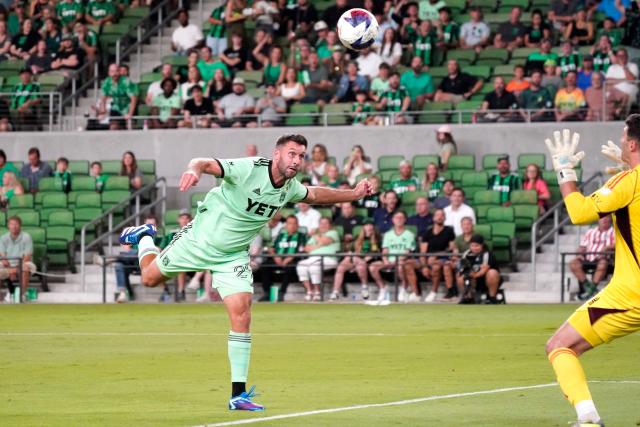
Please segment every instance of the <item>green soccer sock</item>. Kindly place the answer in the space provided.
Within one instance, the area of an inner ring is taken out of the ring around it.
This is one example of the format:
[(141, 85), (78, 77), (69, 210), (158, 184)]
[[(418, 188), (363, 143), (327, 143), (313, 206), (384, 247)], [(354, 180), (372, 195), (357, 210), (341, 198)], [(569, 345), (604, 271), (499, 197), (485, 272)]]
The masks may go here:
[(246, 383), (247, 379), (250, 359), (251, 345), (251, 333), (241, 333), (230, 331), (228, 338), (228, 354), (231, 370), (231, 379), (232, 383)]

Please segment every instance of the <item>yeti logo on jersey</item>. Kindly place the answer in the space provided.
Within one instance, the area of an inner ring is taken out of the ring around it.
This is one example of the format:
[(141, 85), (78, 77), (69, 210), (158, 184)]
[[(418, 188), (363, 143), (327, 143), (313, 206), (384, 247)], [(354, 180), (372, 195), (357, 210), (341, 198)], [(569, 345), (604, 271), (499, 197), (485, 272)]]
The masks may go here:
[(247, 201), (247, 205), (246, 212), (252, 212), (258, 215), (266, 216), (270, 219), (273, 215), (280, 207), (266, 204), (256, 201), (254, 201), (248, 197)]
[(247, 272), (251, 270), (249, 264), (245, 264), (243, 265), (239, 265), (234, 267), (234, 271), (236, 274), (238, 278), (242, 278), (243, 279), (247, 278)]

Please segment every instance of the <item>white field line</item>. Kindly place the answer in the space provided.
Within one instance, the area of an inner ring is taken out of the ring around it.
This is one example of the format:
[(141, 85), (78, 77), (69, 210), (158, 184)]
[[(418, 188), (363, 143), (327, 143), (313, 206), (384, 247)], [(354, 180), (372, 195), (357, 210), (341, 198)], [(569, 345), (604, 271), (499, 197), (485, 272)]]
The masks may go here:
[[(454, 333), (450, 332), (434, 332), (425, 334), (399, 334), (377, 333), (254, 333), (258, 337), (262, 336), (299, 337), (426, 337), (439, 336), (462, 337), (529, 337), (550, 336), (550, 333), (539, 333), (487, 334)], [(13, 336), (83, 336), (156, 336), (160, 337), (165, 336), (169, 337), (174, 336), (227, 336), (227, 333), (196, 333), (174, 332), (55, 332), (0, 332), (0, 336), (4, 336), (8, 337)]]
[[(354, 405), (350, 406), (285, 414), (258, 418), (254, 418), (232, 421), (201, 425), (194, 427), (218, 427), (257, 423), (285, 419), (340, 412), (372, 408), (376, 408), (394, 406), (399, 406), (430, 401), (452, 399), (485, 395), (504, 393), (508, 392), (556, 387), (558, 383), (543, 384), (502, 388), (487, 390), (440, 395), (429, 396), (420, 398), (390, 402), (383, 403)], [(640, 384), (640, 380), (596, 380), (588, 382), (595, 383)]]

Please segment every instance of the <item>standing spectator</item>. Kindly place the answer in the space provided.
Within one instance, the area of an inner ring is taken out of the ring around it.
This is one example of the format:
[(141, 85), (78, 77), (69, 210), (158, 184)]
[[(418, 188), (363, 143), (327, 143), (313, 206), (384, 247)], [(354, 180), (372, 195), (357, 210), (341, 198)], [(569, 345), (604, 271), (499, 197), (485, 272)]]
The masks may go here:
[(399, 199), (397, 194), (393, 190), (389, 190), (384, 193), (384, 196), (381, 201), (381, 206), (375, 209), (372, 216), (376, 227), (381, 233), (384, 233), (392, 227), (392, 219), (399, 207)]
[[(442, 170), (447, 170), (448, 166), (448, 162), (451, 155), (457, 155), (457, 146), (453, 137), (451, 127), (448, 125), (440, 125), (436, 132), (436, 140), (440, 146), (439, 155), (439, 160)], [(436, 169), (436, 178), (437, 176), (437, 165), (433, 165)], [(437, 197), (436, 193), (433, 198)], [(432, 196), (430, 194), (430, 201)], [(426, 168), (429, 169), (430, 165)]]
[(0, 61), (4, 61), (10, 58), (11, 42), (11, 38), (8, 32), (7, 27), (7, 23), (4, 21), (0, 21)]
[(132, 151), (127, 151), (122, 155), (120, 176), (127, 176), (130, 181), (130, 188), (132, 192), (141, 188), (143, 184), (143, 174), (139, 167), (138, 169), (137, 161), (135, 155)]
[(561, 55), (557, 58), (558, 64), (558, 70), (563, 79), (569, 71), (575, 71), (577, 72), (581, 64), (581, 58), (579, 53), (574, 52), (572, 44), (568, 41), (564, 41), (561, 45)]
[(433, 208), (438, 209), (443, 209), (448, 206), (449, 206), (450, 202), (450, 198), (451, 194), (455, 188), (455, 185), (453, 181), (447, 178), (442, 185), (442, 189), (440, 191), (439, 195), (433, 200), (432, 204)]
[[(8, 232), (0, 237), (0, 255), (1, 259), (0, 276), (1, 279), (9, 279), (11, 282), (18, 281), (21, 290), (20, 294), (21, 302), (26, 300), (25, 296), (31, 274), (36, 271), (36, 266), (32, 263), (33, 243), (30, 235), (21, 230), (22, 220), (17, 216), (13, 216), (8, 219)], [(22, 270), (18, 271), (21, 263)]]
[(585, 55), (582, 61), (582, 65), (579, 70), (577, 74), (577, 85), (581, 90), (585, 91), (591, 86), (591, 82), (594, 72), (594, 68), (593, 57), (590, 55)]
[(475, 225), (475, 212), (470, 206), (465, 203), (465, 195), (464, 190), (460, 188), (457, 188), (452, 191), (450, 198), (450, 205), (444, 208), (445, 218), (445, 225), (452, 227), (456, 236), (462, 234), (461, 222), (462, 218), (468, 217), (472, 219), (472, 220)]
[(470, 21), (463, 24), (460, 30), (460, 47), (464, 49), (475, 49), (477, 53), (484, 47), (486, 46), (489, 40), (490, 32), (489, 26), (482, 20), (483, 16), (481, 8), (473, 5), (470, 10)]
[(2, 182), (4, 174), (7, 172), (12, 172), (17, 175), (20, 173), (13, 163), (9, 162), (7, 162), (6, 154), (4, 150), (0, 149), (0, 182)]
[(272, 46), (268, 56), (263, 55), (256, 47), (254, 50), (254, 54), (262, 63), (263, 67), (263, 83), (266, 84), (272, 83), (278, 87), (284, 80), (284, 78), (287, 68), (283, 60), (282, 48), (278, 46)]
[(174, 74), (172, 64), (163, 64), (160, 71), (161, 75), (160, 80), (155, 81), (150, 84), (148, 88), (146, 97), (145, 102), (147, 105), (151, 105), (155, 97), (162, 94), (163, 90), (161, 84), (164, 80), (169, 78), (173, 78)]
[(41, 39), (45, 41), (48, 51), (55, 54), (59, 50), (63, 34), (59, 31), (57, 26), (53, 18), (49, 18), (44, 22), (44, 26), (40, 29)]
[(108, 113), (109, 117), (109, 128), (112, 130), (120, 129), (128, 124), (129, 120), (133, 117), (135, 111), (137, 100), (137, 91), (135, 87), (128, 77), (120, 75), (118, 64), (113, 63), (109, 65), (108, 73), (108, 77), (102, 82), (101, 89), (102, 94), (99, 109), (99, 114), (103, 115)]
[(327, 7), (323, 13), (322, 20), (326, 23), (329, 28), (335, 28), (339, 19), (341, 15), (349, 9), (347, 0), (336, 0), (334, 5)]
[[(231, 35), (231, 46), (224, 49), (224, 51), (220, 53), (220, 59), (227, 67), (234, 74), (245, 69), (249, 57), (249, 53), (246, 47), (243, 46), (242, 39), (239, 35), (235, 33)], [(211, 49), (211, 53), (213, 56), (217, 56)], [(208, 45), (207, 45), (210, 49), (212, 48)]]
[(358, 57), (356, 60), (360, 74), (364, 75), (369, 81), (376, 77), (378, 73), (379, 67), (382, 62), (381, 56), (372, 50), (374, 49), (368, 47), (359, 51)]
[(522, 185), (520, 177), (516, 174), (511, 173), (509, 160), (509, 156), (503, 156), (498, 158), (497, 163), (497, 174), (492, 175), (489, 179), (489, 189), (500, 193), (500, 204), (506, 206), (510, 206), (510, 194), (512, 191), (520, 189)]
[(625, 116), (629, 105), (629, 100), (627, 95), (612, 87), (605, 90), (603, 74), (595, 71), (592, 75), (592, 82), (590, 87), (586, 89), (585, 98), (588, 108), (586, 120), (592, 121), (610, 120), (620, 119)]
[[(367, 217), (373, 217), (374, 213), (381, 205), (381, 199), (382, 199), (380, 190), (381, 184), (380, 176), (374, 175), (368, 178), (370, 182), (371, 186), (371, 194), (361, 199), (357, 202), (359, 207), (367, 209)], [(397, 196), (396, 201), (397, 203)]]
[(297, 204), (298, 210), (296, 216), (299, 226), (303, 228), (307, 235), (311, 235), (315, 233), (319, 226), (321, 216), (320, 212), (313, 208), (307, 203), (300, 202)]
[(368, 95), (370, 99), (379, 103), (381, 95), (389, 89), (389, 84), (388, 80), (391, 72), (391, 68), (388, 64), (383, 62), (379, 67), (378, 74), (371, 82), (370, 89)]
[(408, 191), (416, 191), (420, 187), (420, 183), (417, 177), (413, 173), (411, 162), (407, 160), (402, 160), (399, 165), (399, 175), (396, 179), (392, 180), (389, 184), (389, 189), (394, 191), (396, 195), (400, 196), (404, 193)]
[(288, 25), (289, 37), (296, 37), (298, 38), (303, 37), (311, 33), (313, 23), (318, 21), (318, 14), (316, 9), (310, 0), (298, 0), (297, 4), (291, 9), (289, 16)]
[(369, 163), (369, 159), (365, 154), (363, 147), (360, 145), (354, 145), (348, 158), (344, 166), (343, 173), (352, 187), (357, 183), (357, 177), (363, 174), (371, 173), (373, 169), (371, 164)]
[[(429, 201), (433, 201), (439, 196), (442, 189), (445, 181), (444, 177), (440, 176), (438, 166), (434, 163), (430, 163), (426, 166), (424, 177), (421, 188), (425, 191)], [(448, 125), (444, 125), (439, 128), (440, 129)]]
[(321, 144), (315, 144), (311, 151), (311, 157), (310, 161), (307, 161), (305, 166), (306, 170), (306, 174), (310, 176), (312, 185), (318, 185), (326, 172), (326, 167), (328, 163), (328, 153), (325, 145)]
[(362, 90), (367, 91), (369, 86), (367, 78), (358, 72), (358, 66), (355, 61), (351, 61), (347, 64), (346, 73), (340, 78), (337, 91), (331, 101), (332, 103), (341, 102), (355, 102), (355, 93)]
[(554, 103), (556, 108), (555, 112), (557, 121), (581, 121), (585, 116), (584, 108), (586, 107), (586, 103), (583, 91), (576, 86), (577, 74), (574, 70), (567, 73), (565, 80), (565, 87), (558, 90), (556, 94)]
[(180, 97), (176, 90), (177, 84), (175, 80), (171, 78), (168, 78), (163, 80), (161, 85), (163, 89), (163, 93), (154, 97), (151, 107), (151, 115), (155, 117), (152, 120), (152, 125), (154, 129), (171, 128), (175, 128), (177, 125), (177, 121), (175, 117), (179, 114), (182, 104)]
[(548, 202), (551, 197), (547, 184), (543, 178), (541, 171), (538, 165), (532, 163), (527, 166), (524, 175), (523, 190), (535, 190), (537, 197), (540, 216), (548, 209)]
[(593, 42), (594, 36), (594, 29), (593, 22), (587, 20), (587, 11), (582, 8), (577, 11), (574, 19), (567, 24), (564, 30), (564, 38), (569, 41), (575, 46), (584, 46), (589, 45)]
[(520, 7), (513, 7), (509, 16), (509, 21), (502, 23), (498, 26), (496, 34), (493, 41), (493, 46), (496, 48), (506, 49), (512, 51), (516, 48), (522, 47), (524, 43), (524, 38), (527, 31), (526, 27), (520, 20), (522, 13)]
[(26, 67), (30, 69), (33, 74), (36, 75), (47, 72), (51, 69), (52, 57), (47, 51), (46, 41), (40, 40), (37, 45), (35, 54), (30, 56), (26, 63)]
[(382, 42), (378, 47), (378, 53), (382, 61), (381, 65), (385, 63), (393, 67), (397, 66), (400, 62), (402, 55), (402, 46), (397, 39), (397, 33), (393, 28), (389, 27), (384, 32)]
[[(210, 48), (213, 55), (218, 56), (222, 55), (227, 50), (227, 39), (225, 21), (225, 10), (227, 6), (225, 2), (223, 2), (212, 10), (210, 17), (208, 19), (210, 26), (209, 31), (206, 37), (206, 45)], [(239, 36), (234, 33), (231, 38), (233, 43), (233, 35)], [(240, 40), (242, 40), (240, 35)]]
[(248, 8), (247, 0), (228, 0), (226, 3), (226, 7), (224, 13), (224, 22), (226, 27), (227, 33), (235, 33), (240, 34), (242, 38), (244, 38), (245, 32), (245, 21), (252, 15), (253, 11)]
[(574, 20), (574, 16), (578, 10), (580, 2), (577, 0), (551, 0), (551, 9), (548, 13), (548, 18), (557, 30), (563, 30), (568, 24)]
[(182, 83), (179, 87), (178, 94), (182, 103), (184, 103), (188, 100), (192, 98), (192, 91), (196, 86), (203, 90), (206, 86), (205, 82), (201, 79), (200, 70), (196, 67), (190, 67), (188, 73), (188, 77), (186, 82)]
[(253, 97), (246, 93), (245, 83), (243, 78), (237, 77), (233, 79), (232, 92), (221, 99), (216, 107), (216, 112), (221, 124), (213, 123), (211, 127), (226, 127), (230, 126), (236, 128), (241, 127), (246, 123), (252, 120), (242, 116), (249, 114), (253, 114), (255, 110), (255, 101)]
[(526, 60), (525, 65), (525, 69), (529, 75), (535, 70), (542, 70), (546, 67), (549, 60), (553, 60), (555, 65), (557, 65), (558, 55), (552, 51), (552, 41), (548, 38), (543, 38), (540, 43), (540, 47), (539, 51), (530, 53)]
[(442, 7), (439, 12), (439, 20), (435, 21), (438, 38), (438, 47), (446, 49), (454, 49), (458, 46), (459, 40), (459, 27), (457, 23), (451, 19), (452, 13), (451, 9), (448, 7)]
[(612, 47), (611, 42), (607, 35), (600, 36), (596, 45), (592, 48), (591, 53), (593, 57), (594, 65), (594, 70), (599, 72), (606, 73), (611, 64), (617, 63), (617, 56)]
[(20, 33), (14, 36), (11, 43), (10, 54), (16, 59), (27, 60), (36, 50), (37, 43), (41, 38), (38, 32), (33, 29), (33, 22), (29, 19), (25, 19), (22, 23)]
[(200, 72), (201, 78), (208, 83), (212, 79), (214, 74), (217, 69), (222, 69), (224, 74), (225, 78), (230, 78), (231, 74), (225, 63), (222, 61), (217, 59), (211, 55), (211, 49), (207, 46), (205, 46), (200, 49), (200, 58), (197, 63), (197, 67)]
[(224, 72), (221, 68), (216, 69), (212, 78), (207, 85), (205, 96), (210, 99), (214, 102), (219, 101), (223, 97), (231, 93), (232, 91), (232, 85), (230, 81), (224, 76)]
[(95, 178), (96, 182), (96, 192), (101, 193), (104, 189), (104, 188), (109, 176), (103, 173), (102, 165), (101, 162), (95, 161), (90, 164), (90, 176)]
[(83, 64), (83, 52), (75, 47), (73, 37), (71, 34), (65, 34), (62, 38), (60, 48), (51, 64), (52, 70), (60, 71), (67, 77), (69, 77), (71, 71), (79, 69)]
[(288, 68), (285, 75), (285, 79), (283, 83), (278, 87), (278, 95), (282, 97), (287, 101), (288, 105), (290, 105), (303, 99), (305, 95), (305, 90), (303, 84), (298, 81), (296, 69), (292, 68)]
[(411, 99), (408, 92), (404, 87), (400, 85), (400, 74), (394, 71), (391, 74), (389, 78), (389, 89), (381, 95), (380, 100), (375, 107), (378, 109), (392, 114), (392, 119), (394, 124), (408, 124), (413, 122), (412, 117), (406, 114), (409, 111), (411, 103)]
[(539, 48), (542, 40), (551, 38), (551, 28), (545, 21), (541, 9), (534, 9), (531, 13), (531, 25), (527, 29), (524, 38), (525, 47), (530, 48)]
[(33, 126), (38, 124), (38, 107), (42, 101), (40, 97), (40, 87), (38, 83), (33, 81), (32, 73), (30, 69), (26, 68), (20, 71), (20, 83), (13, 87), (12, 92), (10, 108), (10, 112), (14, 122), (17, 126), (19, 130), (27, 126)]
[(178, 17), (179, 27), (175, 29), (172, 35), (172, 50), (176, 52), (179, 55), (186, 55), (192, 48), (200, 48), (203, 44), (203, 37), (201, 29), (197, 25), (189, 23), (189, 12), (185, 9), (179, 10)]
[(340, 252), (340, 241), (338, 233), (333, 229), (329, 218), (321, 218), (316, 232), (312, 233), (304, 248), (305, 252), (309, 254), (309, 257), (298, 262), (296, 269), (299, 279), (303, 282), (306, 292), (305, 301), (320, 301), (321, 297), (320, 288), (322, 281), (322, 275), (325, 270), (335, 269), (338, 263), (336, 257), (330, 256), (317, 256), (320, 255), (332, 255)]
[(18, 179), (16, 173), (10, 171), (6, 171), (2, 176), (2, 186), (0, 189), (0, 208), (5, 209), (10, 206), (11, 199), (15, 196), (24, 194), (24, 189), (22, 185)]
[[(578, 249), (579, 255), (570, 262), (570, 268), (578, 281), (579, 285), (579, 299), (584, 301), (589, 299), (597, 293), (599, 283), (605, 279), (611, 260), (610, 255), (603, 254), (604, 252), (613, 251), (615, 244), (615, 232), (612, 226), (611, 215), (601, 217), (598, 221), (598, 225), (588, 230), (582, 238)], [(593, 276), (591, 281), (588, 280), (585, 271), (587, 268), (593, 270)]]
[(624, 33), (617, 30), (617, 26), (613, 19), (606, 17), (602, 23), (602, 28), (596, 32), (596, 41), (603, 35), (608, 36), (610, 40), (613, 47), (617, 47), (621, 44)]
[(419, 57), (422, 63), (427, 67), (433, 66), (433, 53), (436, 49), (437, 39), (437, 33), (432, 27), (430, 20), (426, 20), (421, 22), (417, 32), (413, 38), (413, 43), (411, 47), (413, 50), (414, 57)]
[(79, 22), (74, 25), (74, 36), (77, 43), (78, 48), (82, 51), (88, 62), (94, 62), (98, 49), (98, 38), (94, 31), (88, 29), (84, 23)]
[(511, 93), (517, 98), (521, 96), (522, 92), (526, 90), (530, 87), (530, 83), (525, 77), (525, 73), (524, 66), (519, 64), (514, 67), (514, 76), (512, 80), (508, 83), (506, 87), (506, 91)]
[(51, 168), (47, 162), (42, 162), (40, 159), (40, 152), (38, 148), (33, 147), (28, 150), (28, 162), (21, 168), (20, 176), (29, 182), (29, 188), (32, 193), (36, 193), (38, 190), (38, 184), (41, 178), (45, 177), (49, 177), (53, 174)]
[(104, 0), (91, 0), (88, 4), (85, 11), (84, 17), (88, 24), (91, 25), (99, 26), (102, 31), (102, 26), (113, 24), (116, 20), (116, 7), (113, 2), (108, 2)]
[(261, 126), (264, 127), (280, 126), (282, 124), (283, 120), (281, 115), (287, 112), (287, 105), (285, 99), (278, 95), (274, 84), (267, 84), (265, 90), (265, 96), (259, 99), (256, 104), (255, 113), (260, 116), (261, 122)]
[[(462, 231), (462, 233), (456, 237), (454, 241), (455, 247), (455, 252), (459, 254), (463, 253), (469, 249), (470, 240), (474, 232), (474, 222), (472, 218), (468, 217), (463, 217), (460, 222)], [(452, 258), (452, 263), (457, 260), (457, 256), (456, 258)]]
[(192, 89), (191, 93), (192, 97), (185, 102), (182, 111), (184, 118), (178, 122), (178, 128), (190, 128), (194, 127), (199, 128), (209, 128), (211, 124), (211, 118), (214, 114), (214, 107), (210, 98), (205, 98), (201, 86), (195, 85)]
[(329, 74), (324, 63), (320, 62), (320, 59), (317, 53), (311, 52), (309, 58), (309, 64), (301, 70), (302, 81), (305, 86), (305, 95), (301, 102), (306, 103), (317, 103), (322, 105), (330, 101), (333, 88), (333, 84), (329, 79)]
[(64, 28), (65, 26), (67, 30), (71, 30), (76, 23), (82, 22), (84, 15), (84, 11), (83, 4), (74, 0), (62, 0), (57, 3), (55, 8), (57, 17)]
[(71, 173), (68, 169), (69, 165), (69, 160), (65, 157), (60, 157), (56, 163), (56, 169), (53, 174), (53, 177), (57, 178), (60, 180), (63, 192), (68, 194), (71, 190), (72, 186), (72, 178)]
[(628, 96), (629, 102), (627, 106), (627, 112), (629, 107), (636, 103), (636, 100), (638, 92), (638, 87), (635, 81), (639, 76), (638, 64), (629, 61), (628, 54), (625, 48), (621, 48), (616, 51), (616, 56), (617, 62), (611, 65), (606, 72), (606, 83), (609, 88), (611, 84), (616, 89)]
[(456, 60), (452, 59), (447, 62), (448, 76), (443, 79), (436, 92), (434, 100), (457, 103), (468, 99), (482, 88), (483, 81), (461, 71), (459, 66)]
[(416, 198), (415, 205), (415, 214), (409, 217), (407, 221), (407, 225), (412, 225), (417, 227), (418, 236), (424, 232), (433, 224), (433, 220), (432, 216), (429, 212), (429, 203), (427, 198), (423, 196)]
[(519, 121), (520, 116), (517, 114), (518, 106), (518, 102), (514, 94), (506, 91), (503, 77), (498, 76), (494, 78), (494, 91), (486, 94), (480, 108), (480, 114), (479, 121), (486, 122), (508, 122)]
[(520, 94), (520, 104), (521, 108), (528, 111), (530, 121), (548, 121), (556, 119), (552, 113), (553, 105), (553, 98), (547, 89), (547, 88), (541, 86), (542, 82), (542, 74), (539, 70), (535, 70), (532, 74), (530, 80), (530, 87)]
[(422, 110), (423, 105), (429, 100), (432, 100), (434, 95), (434, 88), (431, 76), (424, 69), (424, 65), (420, 56), (415, 56), (411, 62), (411, 69), (403, 73), (400, 80), (400, 84), (406, 89), (414, 106), (414, 110)]

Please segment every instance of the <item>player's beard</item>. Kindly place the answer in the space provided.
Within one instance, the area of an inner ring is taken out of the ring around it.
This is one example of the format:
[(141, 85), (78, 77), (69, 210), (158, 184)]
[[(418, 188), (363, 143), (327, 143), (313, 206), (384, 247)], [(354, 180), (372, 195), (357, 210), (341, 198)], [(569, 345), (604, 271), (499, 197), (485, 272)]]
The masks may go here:
[(280, 172), (283, 175), (288, 179), (292, 178), (297, 175), (298, 171), (298, 168), (284, 164), (281, 163), (279, 166)]

